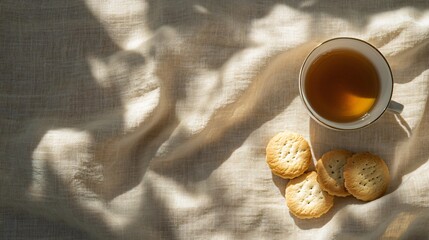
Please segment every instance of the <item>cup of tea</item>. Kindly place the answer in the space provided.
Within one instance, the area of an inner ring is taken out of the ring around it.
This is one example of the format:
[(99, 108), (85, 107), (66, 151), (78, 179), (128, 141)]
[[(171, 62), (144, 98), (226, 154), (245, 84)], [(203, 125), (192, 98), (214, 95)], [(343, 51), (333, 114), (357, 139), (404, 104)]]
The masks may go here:
[(362, 40), (354, 38), (341, 37), (328, 40), (322, 43), (312, 50), (306, 58), (301, 68), (299, 78), (299, 89), (301, 98), (312, 118), (320, 124), (326, 127), (337, 130), (354, 130), (368, 126), (378, 120), (387, 110), (399, 114), (403, 111), (403, 105), (391, 100), (393, 89), (393, 76), (389, 65), (387, 61), (377, 48)]

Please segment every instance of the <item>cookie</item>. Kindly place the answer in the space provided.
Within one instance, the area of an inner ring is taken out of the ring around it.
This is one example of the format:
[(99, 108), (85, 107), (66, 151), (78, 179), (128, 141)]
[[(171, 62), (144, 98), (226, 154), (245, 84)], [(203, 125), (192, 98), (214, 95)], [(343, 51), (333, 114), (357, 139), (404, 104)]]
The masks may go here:
[(355, 197), (363, 201), (369, 201), (378, 198), (384, 194), (390, 181), (390, 177), (388, 168), (384, 161), (379, 157), (370, 153), (366, 152), (356, 154), (349, 158), (348, 159), (343, 171), (346, 189)]
[(287, 185), (285, 194), (286, 198), (286, 203), (291, 213), (297, 217), (303, 219), (312, 218), (316, 218), (321, 216), (327, 212), (333, 205), (333, 201), (334, 197), (322, 190), (317, 180), (317, 173), (313, 171), (304, 174), (294, 179), (290, 180)]
[(300, 175), (306, 171), (310, 165), (311, 161), (311, 154), (310, 147), (308, 143), (301, 135), (293, 133), (287, 132), (283, 132), (274, 136), (269, 142), (266, 149), (266, 160), (273, 173), (278, 176), (283, 178), (290, 179), (294, 178)]
[(326, 153), (318, 160), (316, 166), (316, 170), (318, 175), (317, 179), (321, 186), (323, 190), (327, 191), (331, 195), (343, 197), (350, 195), (344, 185), (343, 168), (346, 163), (347, 163), (347, 159), (353, 155), (353, 153), (349, 151), (345, 150), (334, 150)]

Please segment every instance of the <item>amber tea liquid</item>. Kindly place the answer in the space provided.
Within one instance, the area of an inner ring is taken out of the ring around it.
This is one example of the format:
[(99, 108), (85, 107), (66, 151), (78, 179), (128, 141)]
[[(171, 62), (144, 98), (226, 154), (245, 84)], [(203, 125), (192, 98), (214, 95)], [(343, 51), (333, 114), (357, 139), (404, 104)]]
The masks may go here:
[(317, 58), (311, 65), (308, 70), (306, 77), (305, 90), (308, 101), (314, 110), (321, 116), (329, 120), (337, 122), (351, 122), (359, 119), (369, 112), (375, 103), (380, 91), (380, 87), (379, 78), (376, 70), (372, 63), (364, 56), (356, 51), (345, 49), (338, 49), (326, 53)]

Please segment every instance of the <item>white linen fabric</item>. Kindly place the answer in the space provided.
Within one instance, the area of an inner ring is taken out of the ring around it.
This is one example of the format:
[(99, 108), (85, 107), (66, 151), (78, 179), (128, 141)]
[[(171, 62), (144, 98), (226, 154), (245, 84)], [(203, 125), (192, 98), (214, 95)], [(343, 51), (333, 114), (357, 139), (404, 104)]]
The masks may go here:
[[(427, 239), (429, 234), (429, 102), (429, 1), (346, 1), (208, 0), (76, 0), (48, 0), (32, 1), (2, 0), (0, 7), (0, 239), (286, 239)], [(297, 74), (304, 59), (311, 49), (324, 40), (340, 36), (355, 37), (368, 41), (380, 49), (391, 65), (395, 81), (393, 99), (405, 105), (402, 115), (386, 114), (370, 127), (352, 132), (339, 132), (326, 129), (311, 120), (299, 98)], [(303, 135), (311, 144), (315, 161), (327, 150), (342, 148), (354, 151), (370, 151), (384, 158), (390, 170), (392, 180), (385, 197), (366, 203), (351, 198), (336, 198), (333, 209), (319, 219), (301, 220), (292, 216), (285, 205), (284, 190), (287, 182), (272, 175), (265, 161), (265, 146), (273, 135), (282, 130), (291, 130)]]

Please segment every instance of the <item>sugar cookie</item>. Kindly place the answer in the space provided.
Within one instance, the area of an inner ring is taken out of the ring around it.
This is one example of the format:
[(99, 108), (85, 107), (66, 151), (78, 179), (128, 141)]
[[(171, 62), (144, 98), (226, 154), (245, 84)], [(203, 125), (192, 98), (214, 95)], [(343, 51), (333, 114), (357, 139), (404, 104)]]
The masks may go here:
[(333, 201), (334, 197), (330, 195), (326, 192), (322, 190), (317, 180), (317, 173), (313, 171), (304, 174), (294, 179), (290, 180), (287, 185), (285, 194), (287, 206), (289, 207), (290, 212), (299, 218), (303, 219), (312, 218), (316, 218), (321, 216), (327, 212), (333, 205)]
[(387, 189), (390, 179), (389, 171), (384, 161), (379, 157), (370, 153), (365, 152), (356, 154), (349, 158), (348, 159), (343, 171), (346, 189), (356, 198), (365, 201), (373, 200), (383, 195)]
[(294, 178), (300, 175), (305, 172), (308, 168), (311, 162), (311, 154), (310, 147), (308, 143), (301, 135), (293, 133), (287, 132), (281, 132), (274, 136), (269, 142), (266, 149), (266, 160), (273, 173), (278, 176), (283, 178), (290, 179)]
[(347, 158), (351, 157), (353, 154), (352, 152), (345, 150), (334, 150), (323, 154), (321, 158), (317, 161), (316, 168), (318, 176), (317, 180), (320, 184), (323, 190), (327, 191), (331, 195), (343, 197), (350, 195), (344, 185), (343, 168), (347, 162)]

